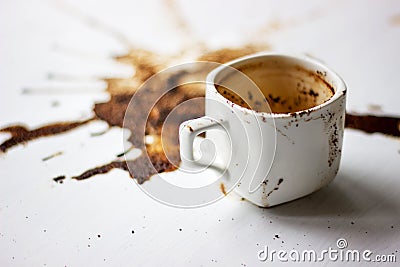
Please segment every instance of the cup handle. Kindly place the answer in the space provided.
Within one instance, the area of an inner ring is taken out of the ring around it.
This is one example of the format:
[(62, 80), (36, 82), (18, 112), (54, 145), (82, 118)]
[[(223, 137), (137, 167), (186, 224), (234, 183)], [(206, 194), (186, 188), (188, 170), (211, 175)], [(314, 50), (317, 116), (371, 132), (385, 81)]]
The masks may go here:
[(190, 120), (183, 122), (180, 126), (179, 133), (180, 151), (180, 155), (183, 166), (194, 167), (199, 166), (203, 166), (207, 167), (211, 166), (220, 169), (224, 170), (226, 168), (226, 164), (217, 161), (210, 164), (203, 163), (198, 161), (195, 161), (193, 153), (193, 143), (196, 136), (202, 133), (212, 129), (217, 129), (222, 130), (226, 132), (226, 128), (224, 126), (225, 121), (221, 120), (219, 121), (208, 116), (204, 116), (196, 119)]

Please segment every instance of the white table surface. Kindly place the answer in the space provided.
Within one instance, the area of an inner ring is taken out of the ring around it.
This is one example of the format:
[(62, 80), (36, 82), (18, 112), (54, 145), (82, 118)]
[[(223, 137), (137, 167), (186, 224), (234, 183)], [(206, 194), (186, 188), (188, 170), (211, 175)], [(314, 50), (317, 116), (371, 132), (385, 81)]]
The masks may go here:
[[(104, 122), (96, 121), (65, 134), (33, 141), (23, 146), (14, 147), (0, 157), (0, 266), (127, 266), (255, 266), (268, 264), (257, 259), (257, 252), (265, 246), (272, 250), (311, 249), (318, 251), (334, 247), (338, 238), (346, 238), (349, 249), (370, 250), (377, 254), (394, 254), (400, 262), (400, 140), (377, 134), (370, 135), (346, 128), (341, 166), (337, 178), (327, 187), (305, 198), (270, 209), (259, 208), (231, 194), (215, 204), (196, 209), (178, 209), (159, 204), (142, 192), (126, 172), (118, 170), (83, 181), (75, 181), (68, 178), (97, 165), (111, 162), (123, 149), (121, 128), (113, 128), (104, 135), (94, 138), (89, 134), (107, 128)], [(399, 101), (400, 47), (400, 1), (177, 1), (173, 10), (163, 1), (98, 1), (18, 0), (0, 2), (0, 127), (19, 122), (34, 127), (52, 122), (91, 118), (93, 103), (107, 100), (108, 95), (103, 91), (105, 85), (98, 77), (126, 77), (134, 71), (128, 66), (115, 62), (111, 56), (127, 52), (127, 43), (159, 52), (172, 53), (201, 41), (212, 48), (258, 42), (270, 44), (273, 51), (307, 53), (325, 62), (339, 73), (349, 85), (347, 110), (366, 113), (371, 105), (381, 105), (384, 114), (400, 115)], [(63, 174), (68, 177), (63, 184), (56, 184), (51, 178)], [(42, 158), (62, 150), (62, 155), (43, 163)], [(325, 260), (323, 265), (340, 265), (344, 263)], [(37, 93), (21, 94), (27, 88)], [(0, 134), (0, 143), (9, 136)], [(178, 28), (179, 21), (185, 23), (186, 27)], [(173, 18), (181, 13), (180, 21)], [(55, 100), (60, 106), (51, 107)], [(54, 74), (58, 79), (48, 79)]]

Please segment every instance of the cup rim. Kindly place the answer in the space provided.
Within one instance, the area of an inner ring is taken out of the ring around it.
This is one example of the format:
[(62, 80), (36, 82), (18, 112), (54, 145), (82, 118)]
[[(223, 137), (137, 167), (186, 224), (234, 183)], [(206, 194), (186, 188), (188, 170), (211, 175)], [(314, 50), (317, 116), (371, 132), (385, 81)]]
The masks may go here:
[[(251, 112), (258, 116), (276, 118), (292, 117), (306, 113), (310, 113), (321, 109), (337, 101), (342, 97), (346, 95), (347, 89), (346, 83), (344, 81), (337, 73), (319, 61), (306, 55), (293, 54), (287, 53), (261, 52), (239, 58), (220, 65), (209, 73), (206, 78), (207, 90), (210, 90), (215, 93), (224, 100), (229, 102), (229, 103), (232, 108), (241, 110), (247, 113)], [(269, 58), (271, 57), (277, 57), (298, 60), (309, 63), (317, 67), (320, 71), (325, 72), (331, 76), (338, 84), (334, 87), (331, 84), (335, 91), (334, 95), (324, 102), (320, 104), (307, 109), (301, 110), (294, 112), (283, 113), (261, 112), (246, 108), (231, 101), (219, 93), (215, 86), (215, 81), (219, 74), (223, 72), (225, 69), (238, 67), (249, 63), (254, 60), (258, 60), (261, 58)]]

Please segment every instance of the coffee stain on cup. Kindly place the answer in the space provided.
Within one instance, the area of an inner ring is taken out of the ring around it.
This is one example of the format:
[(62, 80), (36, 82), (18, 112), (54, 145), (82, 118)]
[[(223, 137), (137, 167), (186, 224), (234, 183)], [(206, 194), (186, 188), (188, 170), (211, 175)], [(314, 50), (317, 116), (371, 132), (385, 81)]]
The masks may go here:
[[(115, 60), (133, 66), (136, 71), (132, 77), (124, 78), (103, 78), (107, 85), (106, 91), (110, 94), (110, 101), (95, 104), (93, 108), (95, 116), (87, 120), (79, 121), (51, 123), (34, 129), (29, 129), (24, 125), (18, 124), (0, 129), (0, 132), (11, 134), (11, 137), (0, 144), (0, 151), (5, 153), (11, 148), (40, 138), (53, 136), (67, 132), (82, 126), (94, 120), (101, 120), (107, 122), (109, 126), (123, 127), (123, 121), (129, 102), (136, 91), (148, 78), (165, 68), (172, 62), (176, 62), (180, 55), (184, 55), (193, 50), (201, 52), (197, 60), (224, 63), (239, 57), (271, 49), (267, 44), (247, 45), (237, 48), (227, 48), (215, 50), (207, 50), (203, 43), (194, 48), (190, 46), (179, 52), (177, 56), (163, 56), (148, 50), (135, 47), (126, 35), (84, 12), (68, 4), (62, 2), (61, 8), (69, 14), (97, 31), (105, 33), (130, 49), (127, 54), (116, 57)], [(141, 106), (136, 107), (136, 112), (128, 115), (139, 123), (145, 123), (146, 135), (153, 135), (155, 141), (150, 144), (145, 144), (144, 140), (138, 139), (136, 134), (137, 128), (129, 128), (131, 135), (129, 139), (133, 146), (142, 150), (143, 154), (134, 160), (125, 161), (118, 158), (109, 163), (89, 169), (78, 175), (71, 177), (77, 180), (84, 180), (99, 174), (107, 173), (113, 169), (130, 170), (130, 175), (140, 184), (146, 181), (156, 173), (175, 170), (179, 162), (178, 123), (167, 129), (166, 136), (161, 144), (161, 130), (166, 116), (177, 105), (189, 99), (204, 96), (204, 87), (198, 86), (181, 86), (175, 89), (154, 107), (147, 121), (140, 117)], [(346, 127), (360, 130), (369, 133), (380, 133), (393, 136), (400, 136), (399, 125), (400, 117), (379, 117), (372, 115), (364, 115), (348, 113), (346, 117)], [(204, 106), (200, 102), (197, 106), (183, 112), (184, 116), (179, 117), (178, 122), (199, 117), (204, 115)], [(184, 79), (187, 74), (184, 70), (181, 74), (171, 78)], [(167, 147), (171, 154), (167, 158), (161, 146)], [(57, 182), (62, 182), (66, 177), (62, 175), (53, 179)], [(307, 94), (312, 97), (318, 97), (314, 91), (308, 90)], [(280, 100), (277, 96), (271, 95), (269, 99), (274, 102)], [(155, 93), (152, 88), (147, 90), (148, 95)], [(188, 31), (187, 27), (179, 21), (178, 25), (185, 26), (184, 32)], [(147, 102), (145, 94), (142, 103)], [(151, 164), (144, 158), (148, 156)], [(277, 187), (283, 181), (279, 180)], [(176, 12), (175, 16), (179, 16), (179, 12)], [(394, 18), (395, 24), (398, 19)], [(173, 6), (168, 8), (177, 8)]]
[[(189, 99), (204, 96), (204, 88), (201, 84), (195, 87), (181, 86), (173, 90), (156, 105), (150, 114), (147, 122), (141, 116), (141, 106), (136, 107), (137, 112), (129, 115), (132, 120), (146, 124), (146, 135), (158, 136), (152, 144), (145, 144), (144, 141), (136, 138), (138, 129), (132, 128), (129, 140), (135, 148), (142, 149), (143, 154), (134, 160), (125, 161), (119, 159), (103, 165), (92, 168), (71, 178), (78, 180), (87, 179), (95, 175), (107, 173), (113, 169), (132, 170), (131, 176), (141, 183), (147, 180), (156, 173), (175, 170), (180, 161), (179, 155), (178, 134), (179, 122), (204, 115), (204, 106), (201, 102), (195, 107), (180, 113), (186, 114), (178, 119), (176, 124), (169, 128), (165, 134), (167, 138), (163, 138), (164, 145), (161, 141), (161, 130), (165, 119), (175, 106)], [(5, 152), (17, 145), (26, 143), (32, 140), (64, 133), (86, 124), (94, 120), (101, 120), (107, 122), (109, 126), (123, 127), (123, 121), (129, 102), (139, 86), (152, 75), (156, 73), (166, 66), (164, 62), (168, 62), (169, 58), (162, 58), (158, 55), (149, 51), (141, 49), (132, 50), (126, 55), (117, 57), (116, 60), (135, 66), (136, 71), (134, 76), (125, 79), (121, 78), (114, 78), (104, 79), (107, 83), (107, 91), (110, 95), (110, 101), (95, 104), (93, 109), (95, 117), (82, 121), (53, 123), (32, 130), (23, 125), (16, 125), (0, 129), (0, 132), (10, 133), (11, 137), (0, 145), (0, 151)], [(357, 129), (367, 133), (380, 133), (396, 137), (400, 136), (399, 126), (400, 118), (396, 117), (367, 115), (347, 113), (345, 122), (347, 128)], [(197, 59), (206, 60), (212, 60), (222, 63), (259, 51), (260, 47), (245, 46), (241, 48), (230, 48), (211, 51), (202, 55)], [(184, 79), (187, 74), (183, 71), (173, 78)], [(170, 152), (168, 159), (162, 148), (163, 144)], [(146, 155), (150, 160), (152, 165), (144, 164)], [(148, 96), (157, 92), (148, 89)], [(311, 91), (306, 94), (314, 96)], [(146, 100), (146, 95), (144, 95), (143, 104)]]
[(279, 190), (279, 185), (285, 180), (282, 178), (280, 178), (277, 183), (276, 186), (267, 193), (266, 198), (267, 198), (275, 191)]
[(57, 184), (58, 183), (62, 184), (63, 182), (66, 178), (66, 176), (62, 175), (60, 176), (56, 176), (58, 177), (53, 178), (53, 182), (54, 180)]
[[(147, 180), (156, 173), (175, 170), (180, 161), (179, 155), (178, 134), (179, 123), (190, 119), (199, 117), (204, 115), (204, 106), (201, 102), (197, 106), (180, 113), (186, 114), (177, 120), (175, 127), (169, 127), (163, 140), (164, 144), (161, 143), (161, 130), (165, 119), (175, 106), (189, 99), (204, 96), (204, 86), (198, 85), (194, 87), (182, 86), (174, 89), (157, 104), (152, 111), (146, 122), (141, 116), (141, 106), (136, 107), (136, 112), (129, 115), (131, 120), (146, 124), (146, 135), (158, 136), (152, 144), (145, 144), (144, 141), (136, 138), (138, 128), (128, 129), (132, 132), (129, 140), (135, 148), (142, 149), (143, 154), (136, 159), (127, 161), (121, 160), (116, 160), (104, 165), (92, 168), (71, 178), (78, 180), (84, 180), (98, 174), (104, 174), (115, 168), (127, 171), (132, 170), (131, 176), (141, 183)], [(139, 86), (148, 78), (162, 69), (170, 58), (163, 58), (152, 52), (141, 49), (131, 51), (126, 55), (117, 57), (116, 60), (132, 65), (136, 70), (134, 76), (125, 79), (121, 78), (104, 79), (107, 83), (107, 91), (110, 95), (110, 101), (95, 104), (93, 109), (95, 117), (82, 121), (53, 123), (31, 130), (23, 125), (16, 125), (0, 129), (0, 132), (10, 133), (11, 137), (0, 145), (0, 150), (4, 152), (17, 145), (26, 143), (32, 140), (64, 133), (86, 124), (94, 120), (101, 120), (107, 122), (109, 126), (123, 127), (123, 121), (129, 102)], [(399, 126), (400, 118), (396, 117), (366, 115), (346, 113), (346, 127), (360, 130), (367, 133), (380, 133), (393, 136), (400, 136)], [(230, 48), (211, 51), (200, 56), (199, 60), (211, 60), (222, 63), (259, 51), (260, 47), (245, 46), (241, 48)], [(168, 158), (162, 148), (163, 144), (171, 152)], [(173, 78), (184, 79), (187, 73), (183, 72)], [(153, 89), (148, 89), (147, 96), (156, 93)], [(151, 160), (151, 165), (145, 164), (146, 155)], [(313, 91), (306, 92), (308, 96), (314, 97)], [(145, 95), (142, 103), (146, 103), (146, 93)]]

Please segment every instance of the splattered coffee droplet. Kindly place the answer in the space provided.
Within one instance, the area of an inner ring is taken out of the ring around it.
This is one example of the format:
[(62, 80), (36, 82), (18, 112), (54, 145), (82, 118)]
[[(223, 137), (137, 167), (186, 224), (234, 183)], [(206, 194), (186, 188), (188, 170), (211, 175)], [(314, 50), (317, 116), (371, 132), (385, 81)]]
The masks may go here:
[(379, 116), (371, 115), (362, 115), (358, 114), (346, 113), (345, 122), (345, 127), (360, 130), (367, 133), (380, 133), (396, 137), (400, 137), (400, 131), (399, 127), (400, 123), (400, 117)]
[(19, 125), (12, 126), (1, 129), (0, 128), (0, 132), (6, 132), (11, 134), (11, 138), (3, 142), (0, 146), (0, 151), (5, 152), (10, 148), (19, 144), (22, 144), (32, 140), (37, 139), (41, 137), (45, 137), (55, 135), (66, 132), (81, 126), (93, 120), (93, 118), (78, 122), (63, 122), (51, 124), (31, 130), (30, 130), (24, 126)]
[(279, 185), (283, 182), (283, 178), (280, 178), (278, 181), (276, 186), (267, 193), (267, 197), (268, 197), (275, 191), (279, 190)]
[(116, 168), (127, 170), (126, 163), (127, 162), (119, 161), (115, 161), (101, 166), (90, 169), (81, 174), (77, 176), (72, 177), (72, 179), (79, 180), (83, 180), (89, 178), (98, 174), (103, 174), (107, 173), (113, 169)]
[(225, 187), (224, 183), (220, 183), (220, 188), (221, 192), (225, 195), (227, 195), (225, 188)]
[(60, 151), (58, 152), (57, 152), (53, 154), (46, 157), (42, 158), (42, 161), (46, 161), (58, 156), (62, 155), (63, 153), (64, 152)]
[[(204, 102), (200, 102), (195, 106), (182, 110), (177, 114), (175, 124), (163, 129), (165, 134), (161, 145), (161, 130), (168, 114), (177, 106), (187, 100), (199, 97), (204, 97), (205, 92), (204, 85), (198, 86), (180, 86), (170, 91), (155, 105), (148, 118), (143, 118), (141, 112), (147, 104), (165, 85), (161, 84), (156, 88), (141, 88), (142, 94), (134, 96), (141, 98), (140, 105), (132, 111), (127, 109), (130, 101), (137, 88), (148, 78), (162, 69), (166, 66), (163, 62), (168, 60), (160, 60), (160, 56), (148, 51), (140, 50), (133, 50), (127, 56), (118, 57), (119, 61), (135, 66), (137, 71), (133, 77), (126, 79), (111, 79), (105, 80), (108, 84), (107, 91), (112, 95), (108, 102), (95, 104), (94, 111), (98, 118), (107, 122), (110, 126), (127, 127), (132, 133), (129, 140), (135, 148), (142, 149), (142, 157), (127, 162), (115, 161), (89, 170), (72, 178), (79, 180), (86, 179), (94, 175), (106, 173), (115, 168), (129, 170), (132, 177), (142, 183), (157, 173), (175, 170), (180, 161), (178, 135), (179, 124), (184, 121), (199, 117), (204, 115)], [(216, 62), (223, 63), (232, 59), (259, 51), (260, 48), (247, 46), (240, 49), (225, 49), (212, 51), (201, 56), (198, 60), (210, 60)], [(154, 136), (156, 141), (151, 144), (145, 144), (143, 133), (140, 133), (140, 125), (145, 125), (145, 134)], [(186, 75), (194, 75), (183, 71), (170, 76), (169, 80), (186, 79)], [(131, 121), (123, 125), (126, 111)], [(167, 148), (168, 158), (162, 147)]]
[(61, 183), (62, 184), (64, 179), (66, 179), (66, 176), (62, 175), (60, 176), (58, 176), (52, 179), (56, 182), (59, 183)]

